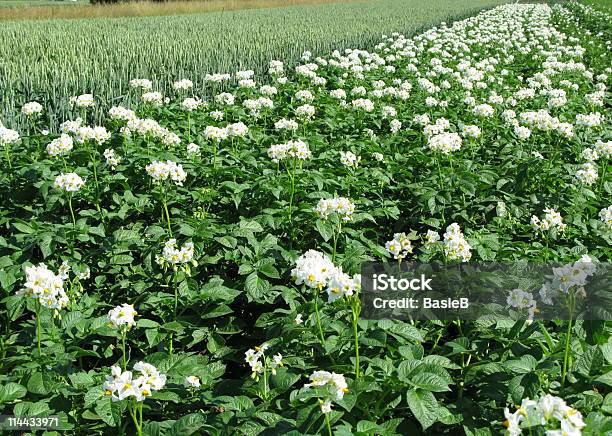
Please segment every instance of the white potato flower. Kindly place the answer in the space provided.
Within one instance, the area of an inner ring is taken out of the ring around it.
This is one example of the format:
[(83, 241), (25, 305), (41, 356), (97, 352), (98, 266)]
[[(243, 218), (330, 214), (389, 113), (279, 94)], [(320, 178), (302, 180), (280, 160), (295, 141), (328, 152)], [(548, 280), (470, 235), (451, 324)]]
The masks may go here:
[(17, 131), (0, 126), (0, 145), (8, 145), (17, 144), (20, 140), (20, 136)]
[(176, 239), (172, 238), (167, 241), (164, 245), (164, 248), (161, 255), (156, 255), (156, 263), (157, 263), (164, 268), (171, 267), (176, 270), (179, 265), (187, 266), (187, 263), (197, 267), (197, 263), (194, 258), (194, 244), (191, 242), (187, 242), (179, 249)]
[(295, 268), (292, 269), (291, 274), (292, 278), (298, 286), (303, 284), (311, 288), (322, 289), (327, 286), (328, 282), (337, 269), (331, 261), (328, 256), (315, 250), (309, 250), (297, 259)]
[(465, 238), (458, 224), (456, 223), (451, 223), (446, 229), (446, 231), (443, 235), (443, 247), (446, 257), (450, 260), (458, 260), (462, 262), (466, 262), (470, 260), (472, 256), (471, 250), (471, 246)]
[(94, 106), (95, 103), (93, 94), (82, 94), (84, 95), (75, 96), (71, 97), (70, 100), (71, 105), (72, 105), (78, 108), (88, 108)]
[(440, 152), (441, 153), (447, 155), (455, 151), (460, 150), (462, 143), (462, 139), (458, 134), (453, 132), (454, 133), (442, 133), (431, 136), (428, 140), (428, 146), (431, 150)]
[(41, 306), (56, 310), (64, 308), (68, 305), (69, 300), (64, 289), (64, 280), (61, 274), (54, 274), (43, 262), (37, 266), (30, 266), (25, 268), (26, 282), (23, 288), (17, 292), (17, 294), (36, 299)]
[(151, 396), (153, 391), (161, 390), (165, 386), (166, 380), (166, 375), (161, 373), (152, 365), (142, 362), (138, 362), (133, 369), (141, 373), (140, 377), (134, 378), (132, 371), (122, 371), (120, 367), (116, 366), (111, 367), (111, 375), (107, 376), (103, 385), (103, 389), (106, 396), (110, 396), (114, 402), (133, 397), (138, 402), (144, 401), (146, 398)]
[(545, 214), (543, 220), (534, 215), (531, 218), (531, 224), (534, 229), (540, 231), (547, 231), (551, 229), (557, 229), (562, 232), (566, 228), (566, 224), (563, 222), (561, 214), (552, 208), (545, 208), (544, 210)]
[(57, 138), (52, 141), (47, 145), (46, 150), (49, 155), (53, 157), (60, 156), (67, 154), (73, 149), (73, 138), (66, 134), (61, 134), (59, 138)]
[(191, 80), (187, 79), (182, 79), (174, 82), (172, 86), (175, 91), (186, 91), (192, 88), (193, 88), (193, 83)]
[(340, 160), (343, 165), (347, 167), (352, 168), (354, 169), (358, 167), (361, 160), (361, 156), (356, 156), (353, 152), (349, 151), (340, 151)]
[(141, 98), (143, 102), (150, 105), (155, 107), (159, 107), (163, 105), (165, 101), (163, 95), (159, 92), (154, 91), (150, 91), (142, 94)]
[(323, 219), (328, 219), (330, 215), (335, 214), (339, 216), (344, 221), (350, 221), (355, 210), (355, 205), (348, 199), (344, 197), (335, 197), (328, 199), (320, 199), (316, 206), (315, 211), (317, 216)]
[(206, 107), (206, 103), (201, 100), (202, 99), (196, 98), (185, 98), (182, 102), (181, 104), (183, 108), (187, 111), (191, 112), (196, 110), (202, 107)]
[(268, 156), (275, 162), (279, 162), (288, 159), (308, 160), (312, 155), (308, 146), (304, 141), (298, 140), (291, 140), (281, 144), (275, 144), (271, 145), (267, 152)]
[(35, 102), (29, 102), (24, 104), (21, 109), (21, 113), (29, 117), (37, 116), (41, 114), (43, 110), (43, 106), (39, 103), (34, 101)]
[(184, 383), (186, 387), (191, 388), (197, 388), (201, 387), (201, 383), (200, 379), (196, 376), (194, 375), (190, 375), (192, 376), (187, 376)]
[(134, 88), (138, 88), (143, 90), (145, 91), (149, 91), (151, 90), (153, 86), (151, 81), (147, 79), (132, 79), (129, 84), (130, 84), (130, 87)]
[(197, 144), (193, 143), (189, 143), (186, 148), (188, 154), (194, 156), (199, 156), (200, 154), (200, 148)]
[(167, 180), (170, 180), (179, 186), (182, 186), (184, 181), (186, 180), (187, 174), (183, 169), (182, 165), (172, 161), (168, 160), (165, 162), (159, 161), (155, 161), (145, 167), (146, 171), (153, 179), (155, 183), (160, 183)]
[(124, 304), (111, 309), (108, 313), (109, 325), (115, 328), (123, 329), (121, 328), (129, 329), (137, 324), (135, 318), (138, 314), (132, 305), (128, 304)]
[(277, 130), (282, 130), (295, 131), (297, 130), (299, 126), (297, 122), (293, 120), (289, 119), (283, 118), (276, 122), (275, 121), (274, 128)]
[(77, 192), (83, 187), (85, 183), (83, 179), (76, 173), (72, 172), (73, 173), (63, 173), (57, 176), (54, 182), (54, 187), (61, 190), (72, 193)]
[(576, 172), (575, 176), (578, 182), (589, 186), (594, 184), (597, 180), (599, 176), (598, 175), (597, 167), (591, 162), (587, 162), (582, 164)]
[(612, 205), (611, 205), (606, 208), (601, 209), (599, 213), (600, 220), (607, 226), (609, 230), (612, 230)]
[(104, 158), (105, 156), (106, 164), (113, 170), (117, 169), (116, 168), (120, 163), (122, 159), (113, 149), (105, 149), (103, 153)]

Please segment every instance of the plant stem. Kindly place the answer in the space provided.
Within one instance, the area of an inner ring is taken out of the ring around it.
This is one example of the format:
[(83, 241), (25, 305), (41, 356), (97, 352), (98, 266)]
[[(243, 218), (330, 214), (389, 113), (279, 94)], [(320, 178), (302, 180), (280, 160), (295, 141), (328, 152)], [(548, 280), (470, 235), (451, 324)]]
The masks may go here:
[(162, 198), (163, 210), (166, 216), (168, 230), (171, 238), (172, 237), (171, 222), (171, 221), (167, 204), (166, 195), (165, 191), (162, 196)]
[[(174, 297), (173, 316), (173, 320), (175, 323), (177, 319), (178, 297), (178, 286), (176, 278), (176, 274), (174, 274), (172, 278), (172, 285), (174, 289)], [(169, 338), (169, 352), (171, 356), (173, 353), (173, 333), (170, 333)]]
[(264, 401), (267, 401), (268, 395), (268, 382), (267, 377), (268, 379), (267, 369), (267, 365), (265, 362), (265, 354), (263, 357), (264, 364), (263, 373), (264, 393), (263, 391)]
[(188, 123), (188, 142), (191, 142), (190, 136), (191, 134), (191, 121), (190, 112), (187, 113)]
[(325, 413), (324, 416), (325, 414), (326, 428), (327, 426), (328, 434), (329, 436), (333, 436), (333, 431), (332, 433), (331, 426), (329, 417), (329, 413)]
[(37, 333), (37, 347), (39, 358), (41, 355), (41, 331), (40, 310), (40, 302), (36, 300), (36, 313)]
[(339, 237), (342, 230), (342, 225), (340, 222), (337, 227), (338, 228), (334, 230), (333, 235), (333, 245), (332, 262), (336, 261), (335, 260), (336, 255), (337, 251), (337, 242)]
[(359, 353), (358, 330), (358, 318), (359, 316), (355, 307), (352, 307), (352, 321), (354, 337), (355, 353), (355, 377), (358, 378), (360, 377), (360, 357)]
[[(10, 147), (8, 144), (4, 144), (4, 147), (7, 161), (9, 168), (9, 170), (12, 170), (12, 164), (10, 152)], [(12, 173), (9, 174), (9, 175), (10, 176)]]
[(318, 295), (316, 292), (315, 295), (314, 301), (315, 307), (315, 313), (317, 325), (319, 333), (319, 337), (322, 345), (324, 345), (325, 341), (322, 329), (321, 324), (318, 306)]
[(291, 170), (287, 169), (288, 173), (289, 173), (291, 185), (289, 202), (288, 214), (289, 216), (289, 223), (291, 223), (292, 219), (292, 209), (293, 201), (295, 190), (295, 174), (296, 160), (294, 157)]
[(125, 371), (127, 366), (126, 355), (126, 333), (124, 329), (122, 332), (122, 362), (123, 370)]
[[(129, 404), (128, 406), (128, 410), (133, 421), (137, 431), (137, 435), (140, 436), (142, 435), (142, 405), (133, 404)], [(138, 414), (138, 410), (140, 407), (140, 418), (139, 420)]]
[(569, 366), (570, 354), (570, 350), (572, 326), (574, 305), (574, 296), (571, 291), (568, 297), (569, 303), (569, 320), (566, 334), (566, 338), (564, 354), (562, 373), (562, 387), (564, 387)]
[(76, 222), (73, 208), (72, 203), (72, 196), (73, 196), (70, 192), (68, 195), (68, 202), (72, 220), (74, 228), (75, 226), (76, 228)]

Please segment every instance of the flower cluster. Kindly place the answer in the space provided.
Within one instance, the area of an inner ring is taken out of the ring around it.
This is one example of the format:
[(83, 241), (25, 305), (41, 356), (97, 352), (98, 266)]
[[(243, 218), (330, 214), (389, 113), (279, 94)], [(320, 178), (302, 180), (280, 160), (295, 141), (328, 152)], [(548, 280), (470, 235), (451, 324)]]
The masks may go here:
[(113, 149), (105, 149), (103, 153), (104, 158), (105, 157), (107, 165), (112, 169), (114, 170), (120, 163), (122, 159), (116, 153)]
[(122, 128), (121, 131), (125, 136), (129, 136), (135, 133), (147, 139), (154, 139), (158, 140), (163, 144), (169, 147), (175, 146), (181, 143), (181, 139), (177, 135), (166, 128), (162, 127), (157, 121), (150, 119), (144, 119), (135, 118), (128, 120), (127, 125)]
[(108, 115), (111, 119), (117, 121), (121, 121), (125, 122), (137, 119), (137, 117), (134, 111), (121, 106), (114, 106), (109, 109)]
[(332, 399), (337, 401), (342, 399), (349, 390), (344, 375), (326, 371), (314, 371), (309, 378), (310, 383), (306, 383), (302, 389), (319, 388), (328, 388), (328, 395), (320, 404), (322, 413), (330, 413), (332, 407), (331, 403)]
[(43, 110), (43, 106), (40, 103), (36, 102), (29, 102), (25, 104), (24, 104), (21, 109), (21, 113), (29, 117), (36, 116), (41, 114)]
[(334, 273), (336, 268), (327, 255), (315, 250), (309, 250), (297, 259), (295, 268), (292, 269), (291, 276), (296, 285), (305, 285), (311, 288), (321, 289), (326, 286), (329, 280)]
[(143, 362), (139, 362), (134, 365), (133, 370), (140, 372), (140, 376), (134, 378), (132, 371), (122, 371), (120, 367), (116, 366), (111, 367), (111, 375), (107, 376), (103, 388), (106, 396), (110, 396), (113, 401), (119, 401), (133, 397), (135, 401), (140, 402), (151, 396), (153, 391), (161, 390), (166, 385), (166, 375), (159, 372), (153, 365)]
[(599, 217), (602, 222), (606, 225), (609, 230), (612, 230), (612, 205), (611, 205), (606, 208), (601, 209), (599, 213)]
[(274, 124), (275, 129), (278, 130), (296, 131), (297, 130), (299, 126), (297, 122), (293, 120), (282, 118)]
[(174, 82), (172, 86), (174, 90), (179, 91), (185, 91), (190, 89), (193, 88), (193, 83), (191, 80), (187, 79), (181, 79), (181, 80)]
[(321, 290), (325, 288), (328, 295), (328, 302), (332, 302), (345, 296), (354, 296), (361, 288), (361, 276), (358, 274), (351, 276), (343, 272), (341, 267), (335, 266), (328, 256), (315, 250), (309, 250), (297, 259), (295, 268), (292, 269), (291, 276), (296, 285), (305, 285), (311, 288)]
[(361, 160), (361, 156), (356, 156), (353, 152), (349, 151), (340, 151), (340, 159), (341, 163), (347, 167), (352, 168), (354, 168), (353, 169), (358, 167)]
[(305, 160), (311, 157), (311, 152), (308, 146), (304, 141), (298, 140), (291, 140), (285, 143), (271, 145), (267, 152), (269, 157), (275, 162), (278, 162), (286, 159), (293, 158), (301, 160)]
[(0, 124), (0, 145), (9, 145), (18, 143), (20, 140), (20, 136), (18, 132), (14, 130), (6, 128)]
[(43, 262), (37, 266), (30, 266), (25, 268), (26, 282), (23, 289), (17, 293), (30, 297), (35, 298), (41, 306), (56, 310), (66, 307), (69, 301), (64, 289), (64, 280), (61, 274), (54, 274)]
[(257, 346), (252, 349), (247, 350), (245, 353), (245, 361), (250, 367), (252, 372), (251, 376), (255, 379), (258, 380), (260, 374), (269, 369), (274, 376), (275, 376), (277, 368), (283, 366), (282, 355), (279, 353), (273, 356), (272, 359), (268, 359), (265, 355), (266, 350), (269, 349), (269, 345), (265, 343), (260, 346)]
[(260, 97), (256, 99), (248, 99), (243, 101), (242, 105), (248, 110), (250, 115), (256, 118), (260, 116), (262, 111), (266, 109), (271, 109), (275, 106), (272, 100), (266, 97)]
[(95, 103), (94, 98), (92, 94), (85, 94), (78, 96), (74, 96), (70, 98), (70, 103), (74, 106), (78, 108), (87, 108), (92, 107)]
[(412, 253), (413, 248), (410, 240), (405, 233), (395, 233), (392, 240), (386, 242), (385, 248), (395, 259), (400, 260), (404, 259), (408, 254)]
[(543, 219), (541, 219), (534, 215), (531, 218), (531, 224), (534, 229), (542, 232), (547, 231), (552, 229), (556, 229), (562, 231), (566, 228), (566, 224), (562, 220), (561, 214), (552, 208), (548, 208), (544, 209), (545, 214)]
[(179, 250), (176, 239), (170, 239), (164, 244), (164, 248), (161, 255), (156, 255), (156, 263), (157, 263), (164, 268), (171, 267), (176, 270), (180, 264), (188, 268), (188, 264), (192, 264), (193, 266), (197, 266), (197, 263), (194, 259), (194, 246), (192, 242), (186, 242)]
[(350, 221), (355, 210), (355, 205), (348, 199), (344, 197), (335, 197), (330, 199), (320, 199), (315, 208), (315, 212), (321, 219), (328, 219), (329, 215), (336, 214), (344, 221)]
[(552, 305), (559, 301), (564, 301), (565, 297), (571, 292), (576, 292), (583, 296), (586, 295), (585, 286), (589, 277), (595, 273), (597, 266), (588, 255), (583, 255), (578, 261), (558, 267), (552, 269), (553, 274), (550, 281), (542, 285), (539, 294), (542, 302), (548, 305)]
[(520, 310), (527, 309), (528, 313), (528, 319), (532, 321), (537, 309), (537, 303), (533, 297), (532, 293), (524, 291), (520, 288), (516, 288), (509, 292), (509, 294), (507, 297), (506, 302), (509, 307), (515, 308)]
[(172, 161), (168, 160), (165, 162), (159, 161), (155, 161), (146, 166), (146, 171), (153, 179), (155, 183), (160, 183), (169, 179), (173, 181), (176, 185), (181, 186), (186, 179), (187, 175), (183, 169), (182, 165)]
[(163, 105), (165, 101), (164, 97), (163, 96), (160, 92), (154, 91), (149, 91), (151, 92), (146, 92), (142, 94), (141, 98), (144, 103), (150, 105), (154, 107), (159, 107)]
[(200, 148), (197, 144), (193, 143), (189, 143), (186, 148), (187, 153), (190, 155), (195, 156), (199, 156), (200, 154)]
[(462, 143), (462, 138), (456, 133), (450, 133), (446, 132), (431, 136), (428, 140), (428, 146), (431, 150), (440, 152), (447, 155), (454, 151), (458, 151), (461, 147)]
[(115, 328), (128, 330), (132, 327), (136, 325), (135, 317), (138, 315), (132, 304), (124, 304), (111, 309), (108, 314), (109, 325)]
[(184, 109), (190, 112), (206, 106), (206, 105), (207, 104), (198, 98), (185, 98), (181, 104)]
[(151, 90), (153, 86), (151, 81), (147, 79), (132, 79), (129, 84), (131, 88), (138, 88), (142, 90), (147, 91)]
[(588, 162), (581, 164), (575, 175), (577, 180), (581, 183), (587, 185), (591, 185), (595, 183), (598, 178), (598, 174), (597, 167), (591, 162)]
[(443, 235), (443, 248), (445, 256), (450, 260), (458, 260), (462, 262), (466, 262), (470, 260), (472, 255), (471, 250), (471, 246), (465, 238), (458, 224), (456, 223), (451, 223), (446, 229), (446, 231)]
[(61, 190), (72, 193), (77, 192), (84, 186), (85, 182), (78, 174), (72, 172), (70, 173), (63, 173), (57, 176), (54, 182), (54, 187)]
[(504, 413), (506, 420), (503, 425), (507, 427), (507, 434), (510, 436), (517, 436), (523, 434), (523, 429), (528, 429), (528, 434), (537, 428), (546, 429), (546, 436), (578, 436), (582, 434), (582, 430), (586, 425), (579, 411), (567, 405), (565, 401), (561, 398), (549, 394), (539, 398), (537, 401), (526, 398), (522, 400), (521, 404), (516, 407), (516, 411), (511, 413), (509, 409), (505, 408)]
[(72, 137), (66, 134), (61, 134), (60, 137), (53, 140), (47, 145), (46, 150), (49, 155), (53, 157), (60, 156), (67, 154), (73, 149), (73, 141)]
[(345, 296), (349, 297), (357, 294), (361, 288), (361, 275), (357, 274), (351, 276), (343, 272), (341, 267), (335, 267), (332, 275), (330, 277), (326, 289), (328, 296), (328, 303), (331, 303)]

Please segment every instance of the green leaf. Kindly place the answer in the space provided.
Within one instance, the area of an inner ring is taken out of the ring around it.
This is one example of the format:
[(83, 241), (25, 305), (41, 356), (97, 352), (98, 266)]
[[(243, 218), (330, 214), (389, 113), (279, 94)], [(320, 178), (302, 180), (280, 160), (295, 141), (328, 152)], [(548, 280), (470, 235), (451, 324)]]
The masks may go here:
[(448, 383), (443, 377), (437, 374), (429, 372), (424, 372), (422, 373), (418, 373), (408, 380), (410, 383), (419, 388), (434, 392), (442, 392), (450, 390)]
[(518, 359), (508, 361), (504, 363), (504, 367), (508, 370), (513, 373), (520, 374), (525, 374), (533, 372), (537, 366), (537, 360), (533, 356), (529, 355), (525, 355)]
[(316, 220), (316, 221), (315, 225), (317, 230), (326, 243), (328, 241), (333, 237), (334, 231), (334, 229), (331, 223), (327, 221), (320, 220)]
[(139, 319), (137, 322), (136, 326), (139, 328), (155, 328), (159, 326), (159, 323), (155, 321), (147, 319)]
[(118, 405), (111, 400), (111, 397), (103, 397), (97, 401), (94, 409), (96, 413), (99, 417), (102, 420), (108, 425), (112, 427), (116, 427), (121, 420), (121, 416), (120, 411)]
[(268, 281), (259, 277), (256, 272), (252, 272), (246, 279), (245, 284), (245, 289), (247, 293), (249, 301), (259, 301), (266, 300), (266, 292), (270, 289), (270, 285)]
[(87, 408), (91, 406), (93, 404), (104, 395), (104, 388), (103, 390), (101, 386), (95, 386), (87, 391), (84, 397), (84, 407)]
[(373, 432), (379, 430), (379, 425), (371, 421), (362, 420), (357, 423), (357, 432), (362, 432), (366, 433)]
[(608, 386), (612, 386), (612, 371), (609, 371), (604, 374), (596, 379), (595, 380), (596, 382), (608, 385)]
[(412, 389), (407, 392), (407, 402), (410, 409), (423, 428), (424, 430), (430, 427), (438, 419), (438, 410), (439, 406), (434, 396), (431, 392), (417, 389)]
[(254, 221), (250, 221), (242, 220), (244, 221), (240, 221), (239, 226), (241, 229), (245, 229), (249, 230), (253, 232), (260, 232), (264, 230), (263, 228), (258, 222)]
[[(187, 436), (193, 434), (199, 430), (206, 422), (206, 418), (200, 413), (192, 413), (187, 415), (183, 416), (177, 420), (167, 432), (166, 435)], [(198, 434), (202, 434), (199, 431)]]
[(27, 385), (28, 391), (37, 394), (42, 395), (46, 395), (50, 393), (51, 389), (51, 383), (48, 375), (38, 372), (31, 375), (28, 381)]
[(13, 382), (6, 383), (8, 384), (0, 386), (0, 403), (6, 403), (14, 401), (16, 399), (24, 397), (27, 393), (27, 389), (21, 385)]
[(589, 377), (594, 375), (598, 373), (601, 369), (604, 363), (604, 358), (603, 354), (601, 350), (598, 346), (591, 346), (579, 357), (574, 366), (575, 371), (579, 374), (585, 377)]
[(27, 224), (19, 222), (15, 222), (14, 221), (13, 226), (22, 233), (27, 234), (31, 234), (35, 232), (35, 230)]

